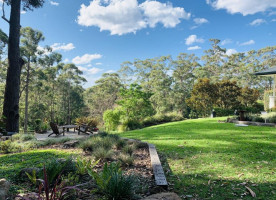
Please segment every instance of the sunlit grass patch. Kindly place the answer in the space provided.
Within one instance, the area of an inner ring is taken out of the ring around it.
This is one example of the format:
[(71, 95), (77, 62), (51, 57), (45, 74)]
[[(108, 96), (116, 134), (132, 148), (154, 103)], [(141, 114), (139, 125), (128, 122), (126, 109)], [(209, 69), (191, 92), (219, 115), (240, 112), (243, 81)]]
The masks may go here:
[(276, 129), (269, 127), (247, 126), (249, 127), (237, 127), (233, 124), (229, 123), (217, 123), (217, 120), (222, 120), (225, 118), (217, 118), (215, 119), (205, 119), (189, 120), (164, 124), (150, 127), (144, 129), (131, 131), (122, 133), (123, 137), (138, 139), (155, 144), (159, 152), (166, 156), (162, 163), (168, 172), (167, 177), (172, 185), (174, 183), (174, 190), (184, 197), (191, 194), (194, 198), (203, 199), (252, 199), (247, 187), (251, 188), (256, 194), (258, 199), (276, 199)]

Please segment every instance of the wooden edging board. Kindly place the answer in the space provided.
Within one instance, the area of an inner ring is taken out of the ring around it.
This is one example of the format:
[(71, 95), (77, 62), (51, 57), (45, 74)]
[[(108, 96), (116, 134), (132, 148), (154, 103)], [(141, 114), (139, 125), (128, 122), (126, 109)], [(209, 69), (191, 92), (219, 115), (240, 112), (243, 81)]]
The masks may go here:
[(168, 185), (163, 169), (156, 149), (154, 145), (148, 143), (150, 156), (151, 158), (151, 163), (153, 170), (153, 172), (155, 180), (156, 185), (159, 186), (167, 187)]

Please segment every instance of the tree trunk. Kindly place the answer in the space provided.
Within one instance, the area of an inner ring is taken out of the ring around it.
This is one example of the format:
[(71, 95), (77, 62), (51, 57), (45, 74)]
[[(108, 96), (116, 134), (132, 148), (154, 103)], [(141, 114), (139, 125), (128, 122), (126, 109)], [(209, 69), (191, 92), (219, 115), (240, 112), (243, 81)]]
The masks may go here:
[(28, 91), (29, 87), (29, 83), (30, 71), (30, 57), (28, 58), (27, 71), (26, 83), (25, 96), (25, 111), (24, 126), (24, 133), (27, 133), (28, 125), (28, 101), (29, 89)]
[(21, 67), (20, 64), (20, 51), (19, 47), (20, 31), (20, 14), (21, 0), (11, 0), (10, 26), (9, 32), (8, 53), (8, 60), (9, 64), (7, 72), (7, 76), (6, 83), (4, 99), (3, 114), (6, 119), (6, 128), (7, 132), (19, 132), (19, 104), (20, 82)]

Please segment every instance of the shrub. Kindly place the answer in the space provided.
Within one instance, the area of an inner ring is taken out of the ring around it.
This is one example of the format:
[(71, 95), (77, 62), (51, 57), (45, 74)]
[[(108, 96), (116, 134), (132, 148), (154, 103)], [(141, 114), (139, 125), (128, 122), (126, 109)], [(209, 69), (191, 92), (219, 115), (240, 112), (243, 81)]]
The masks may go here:
[(100, 147), (96, 148), (93, 152), (93, 156), (98, 160), (98, 159), (105, 160), (110, 160), (112, 159), (114, 154), (113, 151), (102, 147)]
[[(71, 172), (76, 172), (77, 169), (75, 163), (71, 157), (70, 158), (64, 159), (52, 159), (48, 161), (45, 165), (48, 178), (49, 183), (52, 185), (59, 175), (66, 175), (70, 173)], [(40, 175), (42, 179), (42, 174), (40, 174)]]
[(2, 151), (4, 153), (8, 153), (19, 152), (23, 151), (23, 147), (25, 147), (20, 144), (21, 143), (15, 142), (10, 141), (12, 140), (8, 140), (0, 142), (0, 151)]
[(95, 165), (97, 165), (98, 161), (95, 162), (91, 160), (87, 159), (82, 159), (78, 157), (76, 160), (76, 166), (77, 170), (76, 172), (81, 175), (84, 175), (88, 173), (88, 169), (90, 169), (94, 168)]
[(13, 141), (14, 140), (23, 141), (36, 140), (36, 137), (32, 134), (26, 134), (22, 133), (24, 134), (16, 134), (12, 136)]
[(129, 145), (125, 146), (122, 150), (123, 152), (130, 155), (131, 156), (135, 150), (135, 147), (131, 145)]
[(79, 147), (83, 149), (84, 151), (88, 151), (92, 152), (98, 148), (102, 147), (103, 148), (107, 150), (111, 149), (114, 145), (115, 146), (118, 139), (118, 136), (109, 135), (104, 137), (96, 136), (92, 137), (87, 140), (84, 140), (84, 141), (80, 143)]
[(228, 109), (218, 108), (214, 108), (215, 112), (216, 112), (216, 116), (219, 117), (226, 116), (230, 116), (234, 115), (234, 112), (236, 112), (232, 109)]
[(121, 132), (130, 130), (134, 130), (137, 129), (142, 128), (142, 126), (140, 122), (138, 120), (134, 119), (125, 119), (119, 127), (119, 131)]
[(88, 126), (96, 127), (97, 127), (97, 126), (99, 123), (98, 119), (97, 119), (93, 117), (80, 117), (75, 119), (77, 125), (88, 124), (90, 125)]
[(121, 166), (129, 166), (133, 165), (134, 160), (133, 156), (129, 155), (130, 154), (126, 154), (122, 153), (124, 154), (120, 154), (118, 158), (119, 162), (120, 160)]
[(146, 117), (143, 121), (143, 126), (146, 126), (144, 127), (155, 125), (164, 123), (168, 122), (179, 121), (184, 120), (184, 117), (180, 114), (176, 112), (169, 112), (171, 113), (161, 114), (157, 114), (153, 116), (149, 117)]
[(124, 176), (121, 169), (120, 169), (118, 164), (112, 163), (109, 165), (105, 164), (102, 172), (100, 173), (99, 174), (91, 170), (88, 171), (89, 175), (93, 177), (96, 183), (99, 192), (103, 194), (110, 200), (112, 200), (132, 199), (132, 198), (134, 194), (133, 189), (133, 178), (130, 176)]
[(116, 145), (115, 145), (118, 150), (122, 149), (125, 145), (126, 147), (126, 141), (122, 139), (119, 139), (116, 143)]
[(192, 110), (191, 111), (189, 115), (189, 118), (192, 119), (197, 119), (198, 117), (198, 113), (196, 111)]
[(120, 123), (120, 119), (123, 113), (121, 113), (123, 112), (117, 109), (113, 109), (115, 110), (106, 110), (103, 115), (103, 119), (105, 124), (105, 127), (107, 131), (115, 131)]
[(276, 123), (276, 115), (270, 117), (266, 120), (270, 123)]

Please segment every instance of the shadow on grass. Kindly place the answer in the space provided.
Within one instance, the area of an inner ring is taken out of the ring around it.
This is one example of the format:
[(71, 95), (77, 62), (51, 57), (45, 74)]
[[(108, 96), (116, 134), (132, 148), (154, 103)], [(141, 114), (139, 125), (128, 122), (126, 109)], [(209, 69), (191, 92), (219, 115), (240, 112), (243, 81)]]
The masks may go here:
[[(169, 190), (177, 193), (182, 199), (199, 200), (203, 200), (212, 199), (216, 200), (245, 199), (276, 200), (276, 182), (270, 182), (256, 183), (241, 179), (239, 176), (231, 177), (219, 177), (215, 174), (210, 174), (210, 172), (193, 174), (189, 173), (174, 173), (170, 166), (166, 156), (162, 153), (159, 153), (160, 157), (166, 176), (167, 180), (169, 184)], [(250, 192), (246, 187), (250, 188), (256, 195), (255, 199)]]

